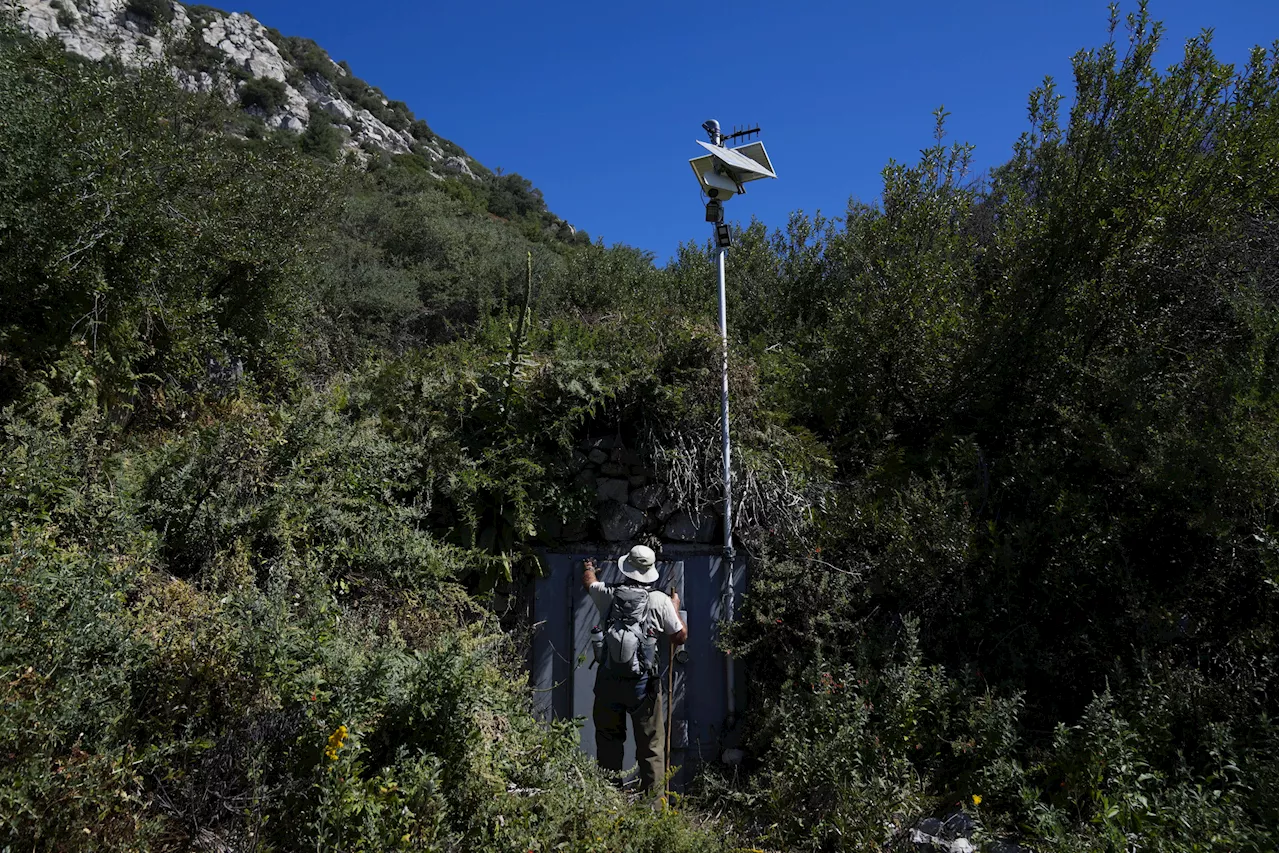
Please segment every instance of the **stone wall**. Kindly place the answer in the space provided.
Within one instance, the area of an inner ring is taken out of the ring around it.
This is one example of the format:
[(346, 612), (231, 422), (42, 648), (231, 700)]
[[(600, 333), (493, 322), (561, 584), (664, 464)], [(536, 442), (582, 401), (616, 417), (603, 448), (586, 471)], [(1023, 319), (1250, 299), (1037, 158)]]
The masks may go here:
[(615, 436), (598, 436), (583, 442), (573, 454), (574, 482), (581, 487), (595, 491), (596, 521), (573, 520), (563, 523), (551, 519), (544, 523), (544, 533), (548, 538), (564, 542), (599, 540), (610, 542), (627, 542), (649, 537), (676, 543), (716, 543), (720, 525), (720, 516), (706, 507), (700, 511), (678, 505), (644, 459)]

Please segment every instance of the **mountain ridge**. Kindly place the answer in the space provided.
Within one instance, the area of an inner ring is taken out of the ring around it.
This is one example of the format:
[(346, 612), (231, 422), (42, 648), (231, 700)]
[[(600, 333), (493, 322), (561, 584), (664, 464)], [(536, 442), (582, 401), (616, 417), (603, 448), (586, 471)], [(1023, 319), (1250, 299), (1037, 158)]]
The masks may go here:
[(113, 59), (132, 67), (166, 60), (176, 81), (187, 91), (217, 94), (230, 104), (238, 103), (252, 120), (260, 121), (263, 129), (304, 133), (318, 125), (334, 127), (340, 135), (340, 148), (363, 162), (373, 153), (416, 154), (426, 159), (430, 173), (440, 178), (456, 176), (478, 180), (492, 173), (455, 143), (436, 134), (403, 103), (387, 98), (381, 90), (356, 77), (346, 63), (334, 61), (324, 49), (307, 38), (284, 36), (249, 14), (162, 0), (17, 0), (18, 22), (42, 37), (59, 39), (68, 51), (93, 61)]

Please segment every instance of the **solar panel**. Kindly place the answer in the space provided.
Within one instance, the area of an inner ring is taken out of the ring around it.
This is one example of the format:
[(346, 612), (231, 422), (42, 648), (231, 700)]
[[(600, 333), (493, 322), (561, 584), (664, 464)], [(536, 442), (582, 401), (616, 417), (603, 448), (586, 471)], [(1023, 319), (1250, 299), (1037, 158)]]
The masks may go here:
[(777, 178), (763, 144), (761, 141), (754, 141), (750, 143), (736, 148), (732, 150), (756, 162), (764, 171), (768, 173), (768, 177)]
[[(763, 178), (777, 178), (768, 162), (762, 142), (754, 142), (740, 149), (722, 148), (699, 140), (698, 144), (708, 150), (712, 156), (724, 164), (734, 175), (741, 182)], [(748, 150), (762, 159), (762, 162), (748, 155)]]
[(738, 148), (726, 148), (699, 141), (697, 142), (711, 153), (707, 156), (691, 159), (690, 164), (704, 192), (717, 189), (721, 198), (728, 197), (741, 191), (741, 184), (764, 178), (776, 178), (762, 142), (757, 141)]

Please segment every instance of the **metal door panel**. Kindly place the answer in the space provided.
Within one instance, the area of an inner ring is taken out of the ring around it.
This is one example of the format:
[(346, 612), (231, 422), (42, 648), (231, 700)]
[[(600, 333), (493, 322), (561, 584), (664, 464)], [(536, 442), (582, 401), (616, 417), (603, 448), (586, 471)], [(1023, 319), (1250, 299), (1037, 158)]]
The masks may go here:
[[(673, 678), (672, 741), (671, 764), (686, 767), (716, 757), (728, 706), (725, 657), (716, 647), (718, 624), (723, 611), (724, 560), (696, 546), (667, 546), (659, 563), (659, 589), (666, 592), (675, 584), (690, 632), (687, 664), (676, 664)], [(531, 661), (531, 680), (538, 712), (558, 718), (579, 718), (581, 725), (581, 749), (595, 755), (595, 729), (591, 718), (596, 670), (590, 666), (590, 628), (603, 620), (580, 583), (581, 561), (589, 556), (597, 560), (599, 579), (609, 584), (622, 581), (614, 556), (587, 553), (547, 553), (548, 575), (535, 583), (535, 628)], [(664, 639), (658, 648), (661, 688), (667, 701), (670, 649)], [(745, 583), (745, 563), (737, 561), (733, 585), (740, 596)], [(628, 736), (623, 766), (634, 766), (634, 739)], [(735, 705), (741, 710), (741, 672), (735, 676)], [(689, 777), (687, 769), (676, 777), (677, 788)], [(681, 732), (687, 740), (688, 750), (678, 748)]]

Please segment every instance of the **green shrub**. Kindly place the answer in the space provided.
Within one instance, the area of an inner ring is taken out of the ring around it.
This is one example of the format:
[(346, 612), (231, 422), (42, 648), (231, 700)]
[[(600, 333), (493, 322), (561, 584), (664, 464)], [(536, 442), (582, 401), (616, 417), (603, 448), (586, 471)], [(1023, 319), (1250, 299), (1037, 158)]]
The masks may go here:
[(312, 117), (303, 133), (298, 136), (298, 144), (301, 151), (308, 155), (330, 161), (335, 160), (340, 152), (346, 135), (323, 116), (322, 111), (317, 110), (312, 112)]
[(435, 134), (424, 120), (420, 119), (416, 119), (410, 124), (409, 129), (415, 140), (422, 142), (428, 142), (435, 138)]
[(240, 102), (243, 107), (251, 109), (258, 109), (268, 114), (276, 112), (287, 103), (286, 87), (284, 82), (270, 78), (260, 77), (255, 77), (246, 81), (241, 87), (239, 93)]
[[(136, 76), (116, 75), (101, 67), (75, 63), (29, 40), (6, 37), (0, 44), (0, 59), (28, 70), (0, 79), (0, 103), (7, 116), (0, 139), (13, 164), (0, 175), (0, 217), (18, 224), (0, 245), (0, 298), (6, 306), (0, 333), (6, 357), (0, 367), (0, 402), (12, 402), (22, 385), (70, 352), (88, 356), (104, 401), (123, 406), (143, 405), (160, 383), (170, 383), (166, 396), (191, 388), (207, 373), (208, 360), (233, 356), (269, 373), (283, 363), (267, 353), (294, 350), (292, 337), (306, 309), (298, 298), (305, 283), (299, 253), (325, 217), (327, 191), (309, 161), (280, 148), (230, 145), (210, 131), (225, 127), (234, 117), (214, 99), (188, 96), (158, 67), (147, 67)], [(66, 144), (49, 147), (50, 140), (60, 137)]]
[(169, 0), (127, 0), (125, 7), (127, 11), (154, 24), (165, 24), (171, 22), (174, 16), (173, 5)]
[(313, 74), (331, 83), (338, 79), (338, 74), (334, 64), (325, 51), (312, 40), (299, 37), (284, 37), (283, 42), (283, 50), (288, 61), (304, 74)]
[(488, 209), (492, 214), (505, 218), (517, 218), (544, 212), (546, 208), (542, 193), (533, 187), (530, 181), (516, 173), (508, 173), (488, 179)]
[(201, 832), (286, 849), (398, 849), (407, 845), (522, 851), (560, 849), (719, 850), (724, 840), (678, 816), (627, 803), (578, 749), (573, 723), (543, 724), (533, 719), (518, 660), (486, 612), (448, 580), (485, 557), (440, 545), (415, 528), (421, 512), (399, 498), (413, 483), (390, 484), (418, 454), (415, 444), (387, 440), (376, 421), (353, 412), (344, 392), (313, 400), (294, 414), (239, 398), (208, 412), (207, 424), (131, 442), (101, 417), (89, 394), (74, 399), (32, 396), (21, 415), (11, 408), (0, 415), (0, 513), (16, 526), (0, 562), (0, 745), (11, 758), (0, 765), (0, 844), (64, 850), (157, 850), (203, 843)]
[[(677, 815), (626, 804), (578, 751), (575, 726), (533, 719), (519, 653), (478, 594), (537, 571), (543, 519), (590, 519), (594, 495), (572, 481), (579, 439), (609, 430), (646, 455), (676, 497), (697, 507), (717, 502), (720, 343), (714, 323), (715, 248), (689, 242), (662, 271), (646, 251), (554, 241), (540, 194), (518, 174), (438, 181), (421, 156), (375, 157), (365, 172), (297, 157), (297, 147), (333, 158), (343, 137), (319, 110), (303, 138), (228, 139), (253, 119), (177, 90), (162, 68), (102, 69), (6, 28), (0, 39), (0, 144), (10, 167), (0, 173), (0, 512), (9, 542), (0, 554), (0, 848), (141, 850), (197, 847), (715, 850), (735, 839), (776, 848), (822, 850), (898, 844), (916, 818), (965, 810), (980, 846), (1008, 836), (1035, 850), (1247, 850), (1276, 848), (1275, 427), (1276, 58), (1260, 50), (1235, 74), (1196, 39), (1173, 69), (1152, 66), (1158, 38), (1141, 8), (1129, 42), (1076, 56), (1074, 105), (1065, 119), (1051, 85), (1032, 95), (1032, 129), (986, 186), (967, 181), (969, 149), (938, 136), (915, 164), (889, 164), (879, 206), (854, 205), (836, 222), (797, 213), (781, 230), (741, 227), (729, 283), (738, 547), (752, 555), (751, 587), (725, 643), (752, 675), (743, 766), (707, 772)], [(408, 113), (353, 76), (342, 85), (387, 121)], [(292, 61), (337, 76), (314, 43), (281, 39)], [(535, 285), (523, 338), (512, 340), (529, 263)], [(739, 833), (697, 814), (722, 812)]]
[[(1102, 48), (1076, 55), (1071, 113), (1051, 84), (1032, 95), (1032, 127), (986, 192), (965, 181), (968, 146), (946, 144), (941, 111), (936, 139), (916, 164), (889, 164), (880, 206), (852, 205), (841, 229), (803, 216), (772, 236), (753, 224), (736, 247), (738, 326), (755, 356), (766, 400), (830, 450), (841, 486), (824, 493), (816, 524), (800, 536), (771, 541), (758, 554), (734, 647), (754, 675), (759, 717), (757, 789), (736, 790), (748, 820), (764, 812), (782, 828), (778, 844), (821, 845), (806, 826), (825, 827), (809, 802), (838, 807), (842, 790), (857, 797), (859, 747), (870, 733), (892, 757), (904, 734), (889, 714), (832, 739), (830, 722), (806, 707), (814, 660), (848, 684), (850, 671), (874, 686), (887, 665), (874, 639), (915, 618), (922, 664), (950, 685), (919, 704), (908, 789), (890, 769), (866, 775), (893, 784), (888, 802), (909, 789), (934, 815), (975, 792), (986, 837), (1008, 834), (1043, 849), (1233, 850), (1274, 848), (1277, 789), (1260, 755), (1276, 753), (1275, 519), (1275, 303), (1257, 284), (1274, 278), (1274, 242), (1243, 238), (1258, 223), (1276, 224), (1275, 183), (1239, 183), (1240, 163), (1272, 176), (1276, 163), (1277, 71), (1275, 55), (1258, 48), (1239, 70), (1216, 61), (1206, 38), (1192, 40), (1178, 66), (1154, 66), (1160, 31), (1142, 5)], [(663, 295), (712, 278), (714, 254), (692, 245), (667, 269)], [(820, 769), (843, 761), (854, 781), (840, 787)], [(789, 788), (771, 772), (780, 756), (796, 782)], [(872, 704), (903, 707), (895, 686)], [(940, 682), (918, 678), (917, 695), (926, 699)]]

